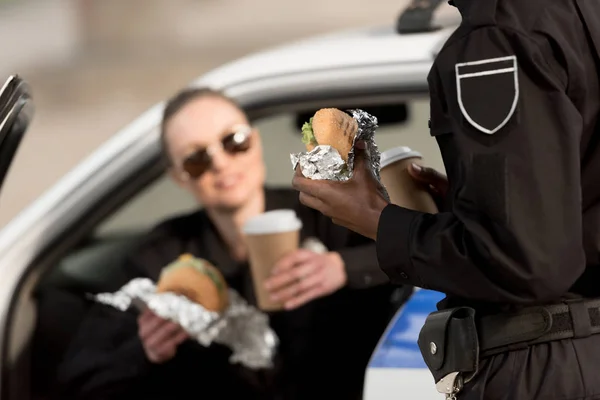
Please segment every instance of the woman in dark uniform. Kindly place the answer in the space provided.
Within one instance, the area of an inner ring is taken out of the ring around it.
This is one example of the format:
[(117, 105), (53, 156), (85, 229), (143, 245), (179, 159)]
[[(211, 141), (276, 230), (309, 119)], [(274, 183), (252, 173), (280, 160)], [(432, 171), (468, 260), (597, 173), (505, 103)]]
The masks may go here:
[[(94, 306), (77, 334), (60, 369), (60, 378), (65, 398), (89, 399), (120, 398), (180, 399), (196, 396), (203, 399), (231, 398), (260, 399), (360, 399), (364, 374), (371, 353), (397, 306), (390, 300), (394, 289), (377, 265), (374, 241), (333, 224), (319, 213), (300, 204), (294, 190), (265, 188), (265, 169), (259, 133), (251, 127), (243, 111), (229, 99), (211, 90), (193, 89), (180, 92), (166, 106), (162, 128), (162, 142), (172, 178), (203, 205), (202, 210), (170, 219), (157, 226), (129, 258), (126, 268), (128, 278), (147, 277), (156, 280), (164, 266), (184, 252), (212, 261), (223, 273), (229, 285), (250, 302), (256, 304), (241, 227), (248, 218), (268, 210), (290, 208), (297, 212), (303, 223), (301, 238), (316, 237), (330, 250), (324, 254), (302, 249), (288, 256), (275, 267), (278, 271), (268, 283), (272, 295), (285, 303), (287, 311), (270, 313), (271, 325), (279, 337), (280, 345), (274, 370), (254, 371), (229, 364), (229, 350), (216, 344), (206, 349), (189, 339), (180, 327), (147, 311), (138, 316), (131, 312), (123, 313), (102, 305)], [(126, 283), (116, 281), (115, 289)]]
[(377, 241), (379, 264), (393, 282), (437, 290), (448, 295), (422, 329), (418, 344), (441, 392), (460, 399), (600, 399), (600, 299), (600, 186), (597, 181), (600, 170), (600, 6), (591, 0), (453, 0), (464, 20), (437, 56), (429, 75), (431, 102), (431, 133), (438, 141), (450, 184), (443, 211), (434, 216), (388, 204), (377, 190), (377, 185), (360, 157), (354, 179), (344, 183), (310, 181), (297, 174), (293, 181), (303, 203), (319, 210), (338, 223)]

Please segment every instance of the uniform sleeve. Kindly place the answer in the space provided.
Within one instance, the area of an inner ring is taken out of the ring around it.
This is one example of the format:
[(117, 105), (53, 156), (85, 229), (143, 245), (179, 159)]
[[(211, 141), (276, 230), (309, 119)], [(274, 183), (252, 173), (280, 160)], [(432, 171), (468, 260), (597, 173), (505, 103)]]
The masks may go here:
[[(153, 366), (147, 359), (138, 335), (137, 312), (133, 310), (123, 312), (103, 304), (93, 304), (84, 319), (66, 353), (58, 373), (59, 386), (64, 397), (90, 400), (110, 398), (115, 399), (127, 398), (138, 393)], [(171, 240), (163, 228), (159, 227), (152, 232), (129, 257), (123, 268), (128, 281), (135, 278), (146, 277), (155, 280), (157, 271), (171, 259), (170, 255), (179, 253), (175, 241)]]
[(348, 280), (348, 287), (358, 289), (367, 288), (390, 283), (389, 278), (379, 267), (377, 260), (377, 252), (375, 243), (366, 243), (352, 247), (347, 247), (337, 250), (344, 261)]
[[(560, 53), (541, 38), (523, 37), (513, 31), (503, 31), (495, 26), (476, 30), (447, 46), (439, 56), (430, 75), (432, 134), (438, 139), (451, 185), (449, 210), (433, 216), (391, 205), (385, 208), (380, 218), (377, 239), (379, 264), (394, 283), (409, 283), (459, 297), (492, 302), (531, 304), (555, 299), (567, 292), (581, 274), (585, 266), (582, 238), (580, 175), (580, 138), (582, 130), (582, 118), (566, 93), (566, 83), (576, 78), (567, 76), (566, 69), (552, 55)], [(514, 109), (510, 100), (513, 95), (517, 100)]]

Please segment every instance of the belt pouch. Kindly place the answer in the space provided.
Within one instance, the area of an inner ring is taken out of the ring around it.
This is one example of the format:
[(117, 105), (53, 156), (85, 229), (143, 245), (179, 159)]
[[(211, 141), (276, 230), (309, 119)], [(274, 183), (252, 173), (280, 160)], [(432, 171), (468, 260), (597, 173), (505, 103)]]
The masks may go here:
[(475, 310), (468, 307), (459, 307), (446, 310), (434, 312), (428, 316), (424, 325), (419, 334), (418, 345), (425, 362), (437, 383), (443, 378), (452, 373), (460, 373), (465, 383), (474, 377), (478, 370), (479, 352), (479, 345), (475, 320)]

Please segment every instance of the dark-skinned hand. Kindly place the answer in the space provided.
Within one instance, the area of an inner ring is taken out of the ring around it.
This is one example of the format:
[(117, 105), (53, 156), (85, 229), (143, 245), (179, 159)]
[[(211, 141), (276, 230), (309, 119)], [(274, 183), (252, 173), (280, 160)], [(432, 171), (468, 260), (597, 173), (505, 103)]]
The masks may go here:
[(381, 191), (382, 186), (376, 179), (368, 165), (368, 156), (366, 152), (364, 142), (357, 141), (355, 148), (354, 170), (352, 178), (344, 182), (325, 180), (314, 180), (304, 177), (298, 166), (292, 182), (293, 187), (300, 192), (300, 203), (319, 211), (326, 216), (332, 219), (335, 224), (340, 225), (371, 239), (376, 239), (378, 225), (381, 212), (389, 203)]
[(427, 186), (432, 195), (440, 200), (445, 198), (448, 191), (449, 185), (447, 177), (433, 168), (421, 166), (413, 163), (409, 166), (408, 171), (412, 178), (421, 183)]

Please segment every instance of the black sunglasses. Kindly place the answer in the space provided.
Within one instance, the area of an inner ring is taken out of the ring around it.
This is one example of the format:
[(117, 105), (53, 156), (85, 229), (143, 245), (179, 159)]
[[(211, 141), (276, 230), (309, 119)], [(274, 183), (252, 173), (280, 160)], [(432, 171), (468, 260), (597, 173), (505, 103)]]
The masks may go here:
[[(182, 165), (182, 169), (190, 178), (195, 179), (199, 178), (204, 173), (211, 168), (212, 160), (214, 152), (214, 146), (203, 148), (198, 149), (183, 160)], [(244, 126), (236, 129), (232, 132), (228, 134), (220, 141), (218, 146), (230, 155), (246, 152), (250, 147), (250, 135), (252, 132), (252, 128), (248, 126)]]

